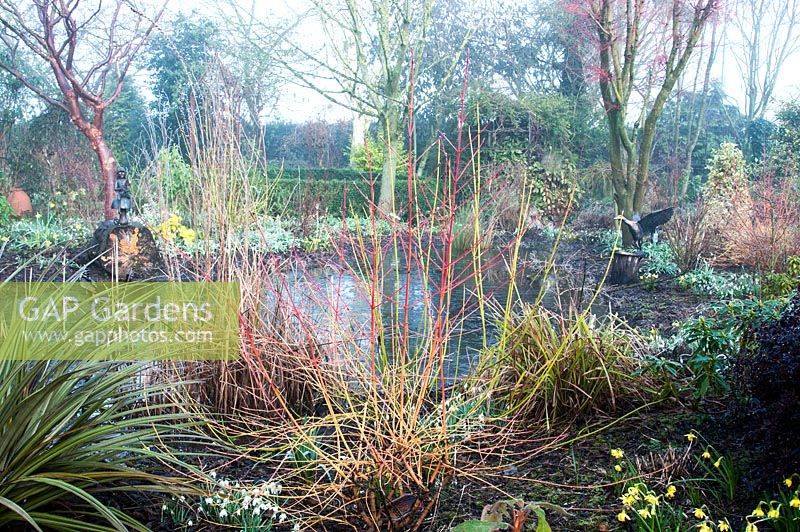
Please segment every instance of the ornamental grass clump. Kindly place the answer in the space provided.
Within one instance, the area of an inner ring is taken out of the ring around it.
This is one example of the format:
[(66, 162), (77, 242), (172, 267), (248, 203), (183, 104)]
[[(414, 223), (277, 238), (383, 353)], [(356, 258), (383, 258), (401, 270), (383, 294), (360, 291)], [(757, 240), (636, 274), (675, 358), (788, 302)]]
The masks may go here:
[(643, 377), (634, 377), (640, 364), (637, 354), (641, 342), (637, 335), (614, 320), (602, 322), (587, 313), (575, 313), (567, 317), (549, 311), (539, 305), (526, 305), (502, 326), (501, 339), (491, 351), (490, 361), (484, 371), (489, 375), (488, 388), (492, 390), (492, 396), (508, 413), (529, 421), (543, 422), (549, 429), (554, 423), (572, 421), (584, 414), (611, 413), (624, 399), (646, 400), (650, 383)]

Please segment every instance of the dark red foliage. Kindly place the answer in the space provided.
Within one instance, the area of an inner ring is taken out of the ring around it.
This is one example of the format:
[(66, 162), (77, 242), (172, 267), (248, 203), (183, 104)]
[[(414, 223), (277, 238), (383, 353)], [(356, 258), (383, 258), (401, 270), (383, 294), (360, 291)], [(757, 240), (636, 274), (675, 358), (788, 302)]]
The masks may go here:
[(774, 470), (762, 472), (769, 477), (776, 477), (800, 470), (800, 294), (799, 292), (778, 321), (764, 326), (757, 334), (757, 347), (741, 356), (736, 365), (736, 372), (742, 391), (747, 399), (746, 415), (749, 427), (748, 436), (753, 439), (753, 443), (760, 451), (759, 461)]

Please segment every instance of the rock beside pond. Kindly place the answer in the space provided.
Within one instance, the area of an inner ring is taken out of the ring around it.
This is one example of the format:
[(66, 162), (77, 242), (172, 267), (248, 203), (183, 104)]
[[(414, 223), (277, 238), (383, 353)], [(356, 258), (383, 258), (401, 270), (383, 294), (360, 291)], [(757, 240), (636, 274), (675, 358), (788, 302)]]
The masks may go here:
[(138, 223), (121, 225), (116, 221), (112, 220), (101, 223), (94, 233), (93, 248), (100, 264), (104, 269), (120, 280), (146, 280), (162, 276), (164, 265), (152, 234), (148, 228)]

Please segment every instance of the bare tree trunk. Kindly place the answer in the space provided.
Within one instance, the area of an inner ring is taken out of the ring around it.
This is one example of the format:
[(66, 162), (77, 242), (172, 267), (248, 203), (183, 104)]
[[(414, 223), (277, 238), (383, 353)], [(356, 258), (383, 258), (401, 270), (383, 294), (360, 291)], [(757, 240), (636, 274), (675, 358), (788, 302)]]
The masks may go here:
[(107, 221), (116, 218), (116, 211), (111, 207), (115, 194), (115, 183), (117, 163), (112, 151), (104, 137), (103, 128), (104, 109), (95, 108), (91, 123), (84, 116), (77, 98), (67, 99), (67, 107), (71, 120), (76, 126), (88, 139), (98, 161), (103, 192), (104, 217)]
[(395, 109), (390, 107), (384, 110), (380, 119), (384, 149), (383, 167), (378, 208), (383, 214), (395, 213), (395, 191), (396, 173), (400, 148), (402, 144), (402, 138), (399, 112)]
[[(704, 77), (697, 122), (694, 131), (690, 133), (689, 145), (686, 154), (686, 161), (680, 185), (678, 201), (682, 201), (686, 196), (688, 192), (688, 187), (692, 177), (693, 159), (693, 153), (697, 146), (701, 132), (704, 126), (707, 107), (712, 68), (715, 62), (717, 50), (716, 31), (716, 27), (713, 27), (709, 51), (709, 57), (707, 61)], [(692, 120), (691, 115), (689, 119), (691, 127)]]
[(386, 214), (394, 212), (395, 208), (395, 193), (396, 170), (398, 154), (393, 142), (390, 146), (387, 142), (386, 151), (384, 158), (379, 200), (378, 207), (381, 212)]
[(117, 166), (117, 162), (110, 148), (104, 138), (100, 135), (96, 140), (92, 140), (91, 144), (98, 160), (103, 187), (104, 216), (107, 221), (116, 218), (116, 212), (112, 207), (112, 202), (115, 196), (115, 186)]

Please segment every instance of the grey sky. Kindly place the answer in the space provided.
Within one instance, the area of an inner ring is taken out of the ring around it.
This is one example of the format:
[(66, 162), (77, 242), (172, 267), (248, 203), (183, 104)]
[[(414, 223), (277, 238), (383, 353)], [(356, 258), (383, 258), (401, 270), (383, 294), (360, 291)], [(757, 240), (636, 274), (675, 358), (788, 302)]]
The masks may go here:
[[(316, 117), (323, 117), (331, 120), (351, 117), (350, 112), (332, 103), (312, 90), (289, 84), (282, 93), (277, 109), (270, 116), (271, 121), (281, 119), (295, 121), (300, 121)], [(711, 77), (720, 81), (731, 102), (744, 109), (744, 84), (735, 59), (735, 54), (742, 54), (735, 38), (729, 30), (726, 40), (722, 43)], [(795, 52), (786, 63), (778, 79), (774, 94), (773, 111), (777, 102), (800, 98), (800, 53)], [(305, 0), (236, 0), (243, 5), (250, 6), (254, 2), (258, 12), (283, 18), (302, 11), (307, 7)], [(219, 8), (220, 4), (213, 1), (170, 0), (167, 11), (189, 13), (193, 10), (211, 14)], [(321, 38), (321, 31), (314, 31), (313, 22), (307, 22), (308, 28), (303, 34), (312, 40)], [(513, 3), (518, 0), (505, 0)], [(783, 0), (769, 0), (779, 2)]]

